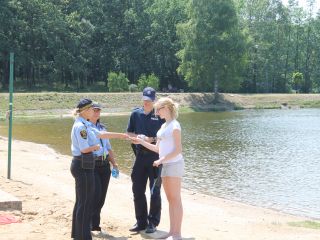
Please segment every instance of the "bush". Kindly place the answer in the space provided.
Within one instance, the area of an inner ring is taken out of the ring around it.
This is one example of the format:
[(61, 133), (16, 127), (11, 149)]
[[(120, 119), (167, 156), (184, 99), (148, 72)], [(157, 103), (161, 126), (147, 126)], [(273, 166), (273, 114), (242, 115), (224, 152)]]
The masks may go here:
[(135, 84), (130, 84), (129, 87), (129, 91), (132, 92), (138, 92), (138, 90), (139, 90), (137, 85)]
[(146, 87), (151, 87), (158, 91), (159, 87), (159, 79), (156, 75), (152, 73), (152, 74), (147, 76), (144, 74), (141, 75), (138, 81), (138, 87), (141, 91), (142, 90)]
[(129, 87), (128, 86), (129, 81), (126, 77), (124, 73), (120, 72), (119, 73), (113, 72), (109, 72), (108, 75), (107, 80), (108, 78), (108, 85), (107, 85), (110, 92), (121, 92), (128, 91)]
[(303, 75), (303, 73), (298, 72), (294, 72), (292, 76), (292, 84), (293, 86), (296, 91), (296, 92), (300, 92), (301, 88), (302, 90), (304, 80)]

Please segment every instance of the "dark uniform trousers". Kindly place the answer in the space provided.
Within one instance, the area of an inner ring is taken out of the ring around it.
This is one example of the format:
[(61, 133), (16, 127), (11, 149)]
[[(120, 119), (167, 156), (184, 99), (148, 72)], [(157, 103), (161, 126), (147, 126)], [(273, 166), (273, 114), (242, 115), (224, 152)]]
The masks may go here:
[(86, 169), (82, 169), (81, 165), (81, 161), (73, 159), (71, 165), (70, 169), (72, 174), (75, 179), (75, 183), (76, 201), (74, 206), (72, 222), (72, 230), (71, 237), (77, 240), (92, 240), (91, 231), (92, 204), (93, 202), (95, 188), (94, 175), (94, 170)]
[(99, 160), (100, 161), (96, 161), (94, 173), (95, 183), (95, 190), (93, 207), (92, 226), (92, 230), (95, 231), (101, 231), (100, 222), (100, 216), (101, 210), (105, 202), (105, 200), (109, 184), (111, 174), (110, 165), (107, 159), (103, 161)]
[(161, 215), (161, 197), (160, 192), (161, 184), (156, 184), (152, 192), (150, 201), (150, 205), (149, 216), (148, 211), (146, 195), (145, 196), (147, 181), (149, 177), (150, 189), (153, 187), (154, 181), (158, 174), (158, 168), (152, 166), (154, 160), (157, 160), (154, 153), (145, 153), (137, 151), (136, 159), (133, 168), (131, 176), (132, 182), (132, 189), (134, 197), (135, 212), (138, 226), (143, 227), (147, 227), (148, 221), (156, 226), (159, 224)]

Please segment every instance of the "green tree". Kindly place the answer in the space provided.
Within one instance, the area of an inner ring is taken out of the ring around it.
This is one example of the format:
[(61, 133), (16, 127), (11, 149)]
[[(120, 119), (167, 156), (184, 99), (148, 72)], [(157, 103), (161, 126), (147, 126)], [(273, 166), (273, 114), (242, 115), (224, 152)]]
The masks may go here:
[(196, 90), (205, 91), (212, 90), (216, 93), (220, 90), (229, 91), (236, 90), (239, 86), (240, 74), (244, 61), (244, 39), (239, 29), (236, 12), (233, 1), (229, 0), (191, 0), (188, 8), (190, 20), (178, 26), (178, 33), (181, 38), (184, 48), (178, 52), (177, 56), (181, 59), (181, 63), (178, 69), (179, 73), (183, 74), (191, 87)]
[(147, 8), (147, 11), (150, 16), (151, 26), (149, 37), (148, 35), (151, 51), (152, 60), (149, 64), (150, 68), (149, 72), (152, 71), (160, 78), (160, 84), (161, 88), (168, 88), (168, 84), (178, 88), (182, 88), (186, 85), (184, 80), (178, 74), (176, 70), (179, 65), (179, 60), (175, 54), (182, 48), (181, 43), (177, 35), (177, 24), (187, 21), (187, 15), (185, 6), (188, 0), (154, 0), (153, 4)]

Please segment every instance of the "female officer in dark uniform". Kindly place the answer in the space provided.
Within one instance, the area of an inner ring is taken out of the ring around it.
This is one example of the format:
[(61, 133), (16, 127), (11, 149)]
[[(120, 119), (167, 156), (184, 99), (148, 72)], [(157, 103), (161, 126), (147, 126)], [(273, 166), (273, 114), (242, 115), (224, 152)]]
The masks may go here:
[[(113, 167), (118, 173), (118, 166), (114, 158), (114, 156), (109, 139), (100, 139), (100, 144), (101, 148), (96, 152), (96, 155), (94, 155), (95, 163), (94, 178), (95, 176), (95, 190), (93, 208), (92, 225), (91, 229), (95, 235), (97, 231), (97, 236), (102, 236), (107, 234), (100, 228), (100, 216), (101, 210), (104, 204), (109, 184), (111, 174), (110, 165), (110, 161)], [(100, 131), (106, 131), (106, 128), (100, 121), (101, 106), (97, 103), (93, 103), (94, 115), (89, 119), (92, 124), (92, 127)]]
[(97, 139), (95, 135), (88, 126), (87, 119), (91, 118), (94, 112), (92, 106), (92, 101), (89, 99), (81, 99), (75, 111), (76, 118), (71, 133), (71, 142), (72, 140), (71, 149), (73, 157), (70, 171), (75, 179), (75, 185), (76, 199), (73, 212), (72, 223), (72, 230), (71, 237), (77, 240), (92, 240), (90, 224), (92, 212), (91, 208), (94, 195), (94, 172), (93, 168), (88, 167), (88, 169), (82, 165), (82, 157), (84, 154), (88, 154), (100, 149), (100, 147), (97, 143)]

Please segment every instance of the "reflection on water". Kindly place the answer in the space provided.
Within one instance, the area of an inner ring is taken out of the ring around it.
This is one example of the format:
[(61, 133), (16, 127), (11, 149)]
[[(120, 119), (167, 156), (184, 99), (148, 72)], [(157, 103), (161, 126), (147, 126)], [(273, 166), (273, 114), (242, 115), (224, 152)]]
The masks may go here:
[[(183, 130), (183, 148), (186, 165), (186, 175), (184, 179), (184, 187), (192, 190), (230, 199), (237, 200), (260, 206), (277, 209), (285, 212), (313, 217), (320, 218), (320, 151), (318, 138), (320, 134), (320, 110), (312, 109), (308, 110), (260, 110), (214, 113), (193, 113), (183, 114), (179, 117)], [(37, 120), (33, 122), (25, 120), (15, 120), (13, 134), (14, 138), (48, 144), (63, 154), (70, 155), (70, 131), (73, 121), (72, 119), (54, 119), (52, 120)], [(118, 140), (112, 140), (112, 144), (122, 171), (129, 174), (133, 161), (133, 156), (129, 143)], [(128, 116), (103, 118), (110, 131), (125, 131), (127, 123)], [(0, 130), (0, 135), (7, 135), (7, 129), (1, 121)]]

